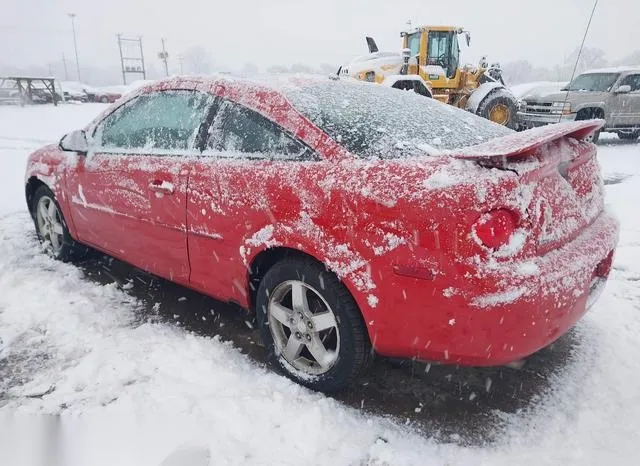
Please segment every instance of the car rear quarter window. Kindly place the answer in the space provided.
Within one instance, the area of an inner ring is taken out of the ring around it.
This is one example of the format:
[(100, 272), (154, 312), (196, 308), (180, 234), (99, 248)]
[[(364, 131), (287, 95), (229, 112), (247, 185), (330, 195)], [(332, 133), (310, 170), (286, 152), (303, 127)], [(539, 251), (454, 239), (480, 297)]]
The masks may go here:
[(213, 96), (195, 91), (183, 91), (179, 90), (158, 92), (142, 95), (126, 103), (108, 116), (98, 126), (94, 134), (94, 141), (99, 147), (110, 150), (160, 151), (189, 149), (192, 145), (196, 135), (205, 118), (207, 110), (213, 101)]
[(204, 155), (215, 155), (219, 157), (232, 158), (264, 159), (279, 160), (308, 160), (313, 158), (313, 153), (302, 142), (287, 134), (280, 126), (256, 112), (229, 101), (224, 101), (221, 106), (211, 128)]

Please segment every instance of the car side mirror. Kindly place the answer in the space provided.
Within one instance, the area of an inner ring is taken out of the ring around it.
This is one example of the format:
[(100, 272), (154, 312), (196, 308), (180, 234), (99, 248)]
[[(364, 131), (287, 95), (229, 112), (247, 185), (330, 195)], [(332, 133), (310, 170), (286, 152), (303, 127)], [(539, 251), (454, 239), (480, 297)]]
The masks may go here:
[(615, 92), (617, 94), (626, 94), (631, 92), (631, 86), (629, 85), (622, 85), (618, 87)]
[(59, 144), (59, 148), (64, 151), (69, 151), (76, 152), (82, 154), (86, 154), (88, 151), (88, 143), (86, 134), (84, 130), (77, 130), (71, 132), (67, 134), (61, 139)]

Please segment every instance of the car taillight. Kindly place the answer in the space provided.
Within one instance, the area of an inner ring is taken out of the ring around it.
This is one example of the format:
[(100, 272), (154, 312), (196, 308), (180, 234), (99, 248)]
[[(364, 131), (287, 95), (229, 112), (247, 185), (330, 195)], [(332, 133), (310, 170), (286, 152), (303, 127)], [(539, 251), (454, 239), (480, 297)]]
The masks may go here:
[(517, 225), (517, 220), (515, 214), (506, 209), (498, 209), (486, 213), (481, 216), (473, 226), (473, 231), (482, 244), (489, 248), (497, 249), (507, 243), (515, 230)]

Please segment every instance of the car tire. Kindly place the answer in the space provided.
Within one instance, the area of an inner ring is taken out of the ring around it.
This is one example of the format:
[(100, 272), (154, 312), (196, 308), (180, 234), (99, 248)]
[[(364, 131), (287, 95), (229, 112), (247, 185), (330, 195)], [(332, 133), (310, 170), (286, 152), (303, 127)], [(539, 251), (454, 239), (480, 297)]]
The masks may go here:
[(256, 298), (256, 315), (269, 364), (294, 381), (313, 390), (329, 393), (341, 390), (350, 385), (370, 364), (373, 353), (367, 332), (359, 308), (349, 292), (337, 276), (312, 259), (302, 257), (284, 259), (269, 269), (261, 281)]
[[(517, 103), (511, 94), (501, 89), (498, 89), (486, 96), (477, 109), (477, 115), (494, 122), (513, 129), (516, 125)], [(500, 114), (505, 116), (498, 119), (501, 121), (497, 121), (498, 117), (494, 116), (498, 110), (500, 110)]]
[(101, 103), (108, 103), (108, 98), (105, 96), (104, 96), (99, 99)]
[[(605, 119), (603, 111), (604, 110), (598, 109), (589, 108), (587, 109), (580, 110), (576, 116), (576, 121), (582, 121), (594, 119)], [(590, 135), (583, 139), (596, 145), (599, 140), (602, 131), (603, 130), (599, 129)]]
[(43, 185), (35, 190), (30, 207), (32, 217), (34, 221), (37, 235), (39, 240), (44, 246), (45, 252), (55, 259), (66, 262), (72, 259), (77, 259), (82, 257), (88, 249), (76, 242), (71, 236), (59, 205), (52, 191), (47, 186)]
[(594, 144), (597, 144), (597, 141), (598, 143), (601, 132), (601, 130), (597, 130), (590, 135), (585, 138), (585, 141), (590, 142)]
[(639, 138), (640, 136), (640, 130), (634, 130), (636, 131), (624, 132), (618, 132), (618, 137), (622, 140), (635, 140)]

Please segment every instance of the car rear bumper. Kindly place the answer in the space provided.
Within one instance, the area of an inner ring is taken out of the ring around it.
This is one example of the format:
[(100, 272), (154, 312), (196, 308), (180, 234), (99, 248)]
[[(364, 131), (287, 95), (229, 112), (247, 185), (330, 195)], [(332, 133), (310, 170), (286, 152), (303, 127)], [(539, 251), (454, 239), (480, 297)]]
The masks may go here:
[(466, 365), (483, 366), (501, 365), (521, 359), (547, 346), (570, 329), (596, 300), (608, 277), (618, 236), (618, 223), (609, 213), (602, 213), (595, 222), (571, 242), (542, 256), (497, 267), (495, 263), (479, 267), (474, 277), (461, 277), (456, 287), (424, 286), (427, 281), (402, 277), (404, 283), (395, 282), (394, 287), (402, 287), (404, 299), (393, 302), (389, 314), (397, 316), (375, 330), (372, 340), (377, 351), (384, 355), (398, 357), (414, 357), (425, 360)]
[(576, 116), (575, 114), (563, 115), (547, 113), (529, 113), (521, 111), (517, 113), (517, 123), (519, 129), (526, 129), (558, 123), (570, 121), (575, 121)]

